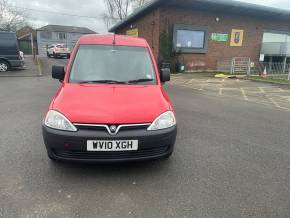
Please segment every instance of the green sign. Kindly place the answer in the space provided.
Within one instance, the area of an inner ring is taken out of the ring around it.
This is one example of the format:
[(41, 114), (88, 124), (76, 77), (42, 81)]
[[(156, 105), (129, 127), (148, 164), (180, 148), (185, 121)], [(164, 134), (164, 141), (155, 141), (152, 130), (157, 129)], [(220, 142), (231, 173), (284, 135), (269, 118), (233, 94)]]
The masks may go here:
[(212, 41), (223, 42), (227, 42), (229, 37), (228, 34), (214, 33), (212, 33), (211, 38)]

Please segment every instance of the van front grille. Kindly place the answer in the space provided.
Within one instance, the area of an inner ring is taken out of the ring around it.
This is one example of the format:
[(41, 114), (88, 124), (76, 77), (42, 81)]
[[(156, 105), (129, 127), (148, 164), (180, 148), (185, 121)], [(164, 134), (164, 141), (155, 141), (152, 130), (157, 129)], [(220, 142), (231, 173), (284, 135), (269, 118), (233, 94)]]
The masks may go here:
[[(99, 124), (101, 125), (95, 124), (74, 124), (78, 130), (88, 130), (99, 131), (108, 132), (109, 134), (116, 135), (118, 132), (132, 130), (147, 130), (148, 128), (151, 124), (147, 123), (143, 124), (126, 124), (118, 125), (114, 124), (110, 125), (105, 125)], [(115, 129), (115, 131), (114, 131), (110, 128), (114, 127)]]

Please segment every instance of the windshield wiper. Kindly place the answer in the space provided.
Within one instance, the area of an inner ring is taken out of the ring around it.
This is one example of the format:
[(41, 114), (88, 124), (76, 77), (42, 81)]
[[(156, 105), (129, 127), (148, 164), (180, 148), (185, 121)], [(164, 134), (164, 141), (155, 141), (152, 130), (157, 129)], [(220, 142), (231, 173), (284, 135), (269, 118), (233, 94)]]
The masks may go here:
[(127, 84), (126, 82), (111, 80), (95, 80), (93, 81), (81, 81), (78, 83), (83, 84)]
[(141, 79), (127, 81), (123, 81), (107, 80), (102, 80), (86, 81), (81, 81), (78, 83), (83, 84), (136, 84), (146, 82), (150, 82), (154, 80), (152, 79), (143, 78)]
[(141, 78), (143, 79), (131, 80), (126, 83), (133, 84), (141, 83), (145, 82), (149, 82), (153, 81), (153, 79)]

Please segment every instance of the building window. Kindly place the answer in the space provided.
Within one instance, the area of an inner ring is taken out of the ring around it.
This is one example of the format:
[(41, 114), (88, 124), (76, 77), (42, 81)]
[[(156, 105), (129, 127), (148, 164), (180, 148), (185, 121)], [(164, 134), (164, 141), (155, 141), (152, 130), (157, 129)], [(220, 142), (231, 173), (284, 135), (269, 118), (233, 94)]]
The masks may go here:
[(290, 54), (290, 46), (289, 48), (290, 40), (290, 32), (289, 32), (268, 31), (263, 33), (263, 41), (261, 50), (261, 54), (263, 54), (267, 56), (289, 56)]
[(177, 30), (177, 40), (176, 47), (179, 48), (185, 48), (200, 49), (204, 48), (204, 44), (205, 32), (201, 31), (180, 30), (179, 30)]
[(41, 31), (40, 34), (40, 38), (43, 39), (52, 39), (52, 33), (51, 32)]
[(178, 24), (174, 26), (174, 35), (173, 37), (174, 49), (176, 52), (187, 53), (206, 53), (208, 49), (208, 29), (205, 27), (199, 27), (188, 25), (182, 25)]
[(263, 42), (266, 43), (283, 43), (288, 41), (289, 39), (288, 40), (289, 35), (280, 33), (264, 32), (263, 37)]
[(64, 33), (58, 33), (58, 39), (61, 40), (65, 40), (66, 38), (66, 34)]

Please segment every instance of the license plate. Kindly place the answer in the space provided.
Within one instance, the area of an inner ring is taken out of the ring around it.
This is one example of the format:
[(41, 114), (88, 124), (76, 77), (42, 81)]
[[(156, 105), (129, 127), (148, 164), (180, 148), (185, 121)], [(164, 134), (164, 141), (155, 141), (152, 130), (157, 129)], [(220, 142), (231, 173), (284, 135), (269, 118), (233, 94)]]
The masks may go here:
[(130, 140), (112, 141), (107, 141), (89, 140), (91, 141), (87, 141), (87, 151), (134, 151), (138, 150), (138, 140)]

